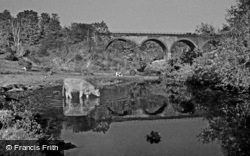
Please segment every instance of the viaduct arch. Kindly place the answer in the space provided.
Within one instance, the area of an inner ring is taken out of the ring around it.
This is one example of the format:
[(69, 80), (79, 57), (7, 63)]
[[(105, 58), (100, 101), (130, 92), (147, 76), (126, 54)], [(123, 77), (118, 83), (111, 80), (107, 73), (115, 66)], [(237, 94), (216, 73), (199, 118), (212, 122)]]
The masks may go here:
[(197, 43), (193, 43), (195, 42), (191, 40), (186, 38), (181, 38), (183, 39), (179, 39), (172, 44), (170, 50), (171, 53), (172, 51), (172, 50), (176, 44), (180, 42), (184, 43), (188, 46), (189, 46), (190, 49), (193, 50), (196, 48), (197, 48), (199, 47), (195, 44)]
[(158, 44), (162, 49), (164, 53), (167, 53), (168, 50), (166, 44), (165, 46), (164, 42), (159, 39), (151, 38), (144, 40), (140, 43), (139, 47), (142, 47), (146, 42), (151, 41), (152, 41)]
[(216, 40), (217, 36), (213, 37), (209, 36), (204, 36), (190, 33), (180, 34), (168, 34), (150, 33), (111, 33), (111, 38), (106, 47), (105, 46), (105, 50), (107, 50), (109, 46), (113, 43), (117, 41), (128, 42), (133, 42), (139, 47), (140, 47), (147, 42), (150, 41), (157, 42), (155, 43), (159, 44), (163, 51), (165, 52), (166, 56), (165, 58), (170, 59), (171, 57), (171, 52), (175, 44), (179, 43), (177, 42), (182, 42), (189, 46), (191, 50), (194, 50), (195, 48), (200, 49), (202, 49), (208, 42)]
[(105, 50), (107, 50), (109, 46), (113, 43), (117, 41), (128, 42), (129, 42), (129, 40), (122, 38), (114, 38), (116, 39), (111, 39), (113, 40), (109, 41), (105, 48)]
[(201, 49), (204, 49), (205, 46), (209, 44), (213, 44), (211, 45), (216, 46), (216, 43), (218, 46), (218, 41), (219, 43), (218, 39), (209, 39), (203, 43), (201, 47)]

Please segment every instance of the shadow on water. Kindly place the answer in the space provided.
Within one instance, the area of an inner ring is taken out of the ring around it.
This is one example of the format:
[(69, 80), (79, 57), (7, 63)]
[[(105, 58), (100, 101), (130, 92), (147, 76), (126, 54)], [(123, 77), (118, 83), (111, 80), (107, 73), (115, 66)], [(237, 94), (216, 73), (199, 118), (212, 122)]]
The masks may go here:
[[(100, 89), (101, 96), (97, 97), (91, 94), (88, 101), (84, 96), (81, 103), (78, 97), (80, 93), (73, 93), (73, 99), (69, 104), (62, 95), (62, 86), (51, 87), (36, 91), (31, 98), (31, 102), (28, 108), (42, 116), (40, 122), (45, 130), (46, 134), (51, 135), (56, 138), (71, 142), (78, 147), (75, 149), (69, 150), (70, 154), (75, 155), (178, 155), (223, 155), (239, 155), (242, 153), (249, 155), (247, 147), (249, 146), (249, 96), (239, 95), (233, 95), (224, 92), (201, 89), (199, 90), (185, 86), (164, 86), (160, 84), (148, 83), (131, 83), (125, 84), (108, 86)], [(206, 143), (213, 143), (204, 145), (199, 142)], [(205, 118), (207, 120), (202, 120), (201, 116)]]

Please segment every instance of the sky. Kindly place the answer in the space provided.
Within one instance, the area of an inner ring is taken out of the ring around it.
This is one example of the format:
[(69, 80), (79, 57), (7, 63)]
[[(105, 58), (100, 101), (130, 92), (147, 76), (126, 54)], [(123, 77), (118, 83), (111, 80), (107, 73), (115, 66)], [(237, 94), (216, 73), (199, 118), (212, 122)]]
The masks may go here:
[(222, 23), (226, 23), (225, 19), (226, 11), (230, 6), (236, 4), (235, 0), (0, 0), (0, 12), (6, 9), (10, 11), (13, 16), (16, 16), (18, 12), (26, 10), (34, 10), (40, 14), (44, 12), (49, 13), (57, 13), (60, 18), (61, 26), (69, 26), (72, 22), (83, 23), (91, 23), (104, 21), (108, 25), (110, 32), (146, 32), (169, 33), (179, 33), (194, 32), (197, 26), (201, 24), (202, 22), (211, 24), (218, 28), (222, 27)]

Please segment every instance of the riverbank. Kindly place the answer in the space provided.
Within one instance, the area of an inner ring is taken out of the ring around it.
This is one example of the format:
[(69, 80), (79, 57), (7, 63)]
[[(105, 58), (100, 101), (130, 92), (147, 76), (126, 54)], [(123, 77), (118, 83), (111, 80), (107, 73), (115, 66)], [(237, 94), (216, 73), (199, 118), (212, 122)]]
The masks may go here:
[[(2, 59), (0, 59), (0, 87), (2, 87), (17, 84), (21, 84), (29, 88), (32, 87), (36, 88), (41, 86), (44, 87), (58, 85), (62, 84), (63, 79), (66, 78), (80, 78), (88, 80), (95, 80), (96, 85), (105, 85), (102, 83), (114, 83), (114, 80), (135, 81), (154, 81), (159, 79), (159, 77), (157, 76), (143, 76), (137, 75), (133, 76), (129, 75), (125, 75), (121, 77), (116, 77), (114, 73), (109, 72), (86, 74), (75, 73), (71, 73), (57, 72), (52, 75), (45, 77), (47, 73), (38, 68), (32, 68), (32, 71), (25, 71), (21, 69), (17, 62), (9, 61)], [(113, 82), (108, 82), (108, 81), (112, 81)]]
[(53, 86), (58, 85), (62, 85), (62, 82), (64, 78), (80, 78), (93, 81), (98, 86), (115, 83), (121, 81), (155, 81), (159, 79), (157, 76), (130, 76), (116, 77), (110, 74), (106, 74), (102, 73), (103, 74), (97, 73), (93, 75), (89, 76), (88, 76), (77, 74), (54, 74), (49, 77), (45, 77), (44, 74), (40, 73), (34, 73), (28, 72), (25, 74), (8, 74), (0, 75), (0, 87), (6, 87), (11, 85), (20, 84), (28, 88), (35, 88)]

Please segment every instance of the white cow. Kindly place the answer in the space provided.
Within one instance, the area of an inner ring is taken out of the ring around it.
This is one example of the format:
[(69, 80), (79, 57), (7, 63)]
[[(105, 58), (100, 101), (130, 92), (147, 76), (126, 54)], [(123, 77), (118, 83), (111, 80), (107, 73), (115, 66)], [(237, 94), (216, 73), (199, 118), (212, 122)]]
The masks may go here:
[(92, 94), (97, 95), (95, 96), (100, 96), (100, 94), (99, 89), (95, 89), (95, 87), (91, 84), (85, 80), (84, 79), (70, 78), (65, 78), (63, 84), (63, 89), (62, 93), (64, 97), (64, 92), (66, 89), (65, 96), (66, 94), (66, 99), (68, 102), (68, 98), (72, 99), (72, 92), (79, 92), (79, 97), (81, 104), (82, 102), (82, 95), (85, 94), (87, 99), (89, 99), (89, 95)]

